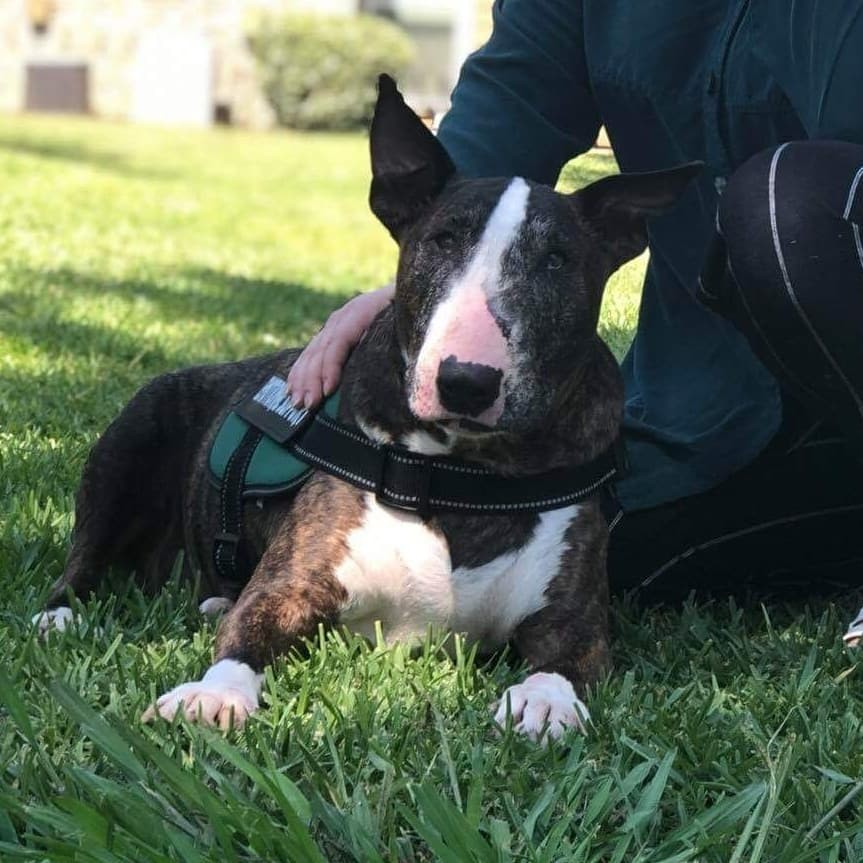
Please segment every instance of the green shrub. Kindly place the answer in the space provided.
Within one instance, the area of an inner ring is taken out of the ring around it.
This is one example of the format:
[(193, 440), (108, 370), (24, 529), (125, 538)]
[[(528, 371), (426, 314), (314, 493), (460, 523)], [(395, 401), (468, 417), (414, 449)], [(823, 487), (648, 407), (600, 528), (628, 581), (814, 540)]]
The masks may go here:
[(372, 16), (341, 17), (290, 14), (262, 16), (249, 33), (251, 49), (257, 60), (264, 91), (281, 125), (299, 129), (349, 129), (365, 126), (371, 117), (376, 95), (376, 83), (379, 73), (386, 72), (398, 78), (412, 58), (412, 45), (405, 33), (393, 24)]

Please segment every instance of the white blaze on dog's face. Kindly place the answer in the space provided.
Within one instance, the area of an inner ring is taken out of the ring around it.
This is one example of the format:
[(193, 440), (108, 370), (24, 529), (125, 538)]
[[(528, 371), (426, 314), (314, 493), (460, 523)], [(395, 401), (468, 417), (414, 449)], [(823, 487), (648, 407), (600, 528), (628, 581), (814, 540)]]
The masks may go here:
[(459, 177), (446, 151), (405, 104), (392, 81), (383, 75), (371, 133), (372, 169), (371, 208), (400, 245), (395, 304), (396, 337), (404, 360), (406, 389), (411, 412), (421, 421), (446, 424), (468, 432), (538, 430), (596, 347), (596, 333), (603, 288), (611, 272), (647, 247), (646, 216), (661, 214), (675, 203), (701, 166), (693, 164), (667, 171), (607, 177), (570, 196), (518, 177), (471, 179)]
[(429, 321), (425, 336), (409, 374), (408, 394), (411, 411), (419, 420), (434, 421), (468, 415), (484, 426), (495, 427), (503, 412), (505, 392), (512, 386), (516, 363), (512, 345), (504, 332), (506, 328), (492, 313), (490, 303), (503, 289), (503, 260), (525, 220), (530, 187), (522, 178), (513, 178), (495, 205), (477, 245), (471, 251), (465, 266), (449, 282)]

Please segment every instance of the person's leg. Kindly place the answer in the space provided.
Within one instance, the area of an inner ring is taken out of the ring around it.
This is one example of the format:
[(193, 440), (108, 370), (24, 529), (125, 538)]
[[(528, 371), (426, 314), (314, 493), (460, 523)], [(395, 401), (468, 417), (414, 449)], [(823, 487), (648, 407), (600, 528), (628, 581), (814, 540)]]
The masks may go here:
[(760, 458), (712, 491), (648, 510), (625, 514), (612, 528), (608, 559), (611, 591), (636, 590), (647, 601), (677, 600), (692, 591), (704, 594), (734, 592), (830, 591), (847, 584), (863, 584), (863, 464), (858, 463), (841, 437), (823, 425), (803, 418), (789, 422), (771, 446)]
[(730, 178), (719, 206), (716, 237), (700, 284), (700, 297), (710, 307), (732, 321), (747, 337), (753, 349), (789, 393), (793, 393), (816, 416), (837, 422), (848, 440), (863, 454), (863, 242), (859, 225), (863, 222), (863, 146), (835, 141), (791, 142), (752, 157)]
[[(863, 244), (857, 222), (863, 221), (863, 146), (820, 141), (794, 143), (762, 153), (745, 164), (729, 181), (720, 206), (716, 236), (699, 290), (705, 303), (734, 322), (746, 334), (754, 350), (786, 389), (807, 405), (796, 420), (789, 411), (782, 434), (756, 462), (711, 492), (648, 511), (625, 515), (612, 532), (608, 564), (612, 589), (641, 588), (657, 595), (732, 588), (746, 584), (766, 588), (794, 577), (821, 586), (838, 576), (863, 582), (863, 464), (856, 459), (863, 453)], [(835, 424), (842, 432), (832, 435), (825, 428)]]

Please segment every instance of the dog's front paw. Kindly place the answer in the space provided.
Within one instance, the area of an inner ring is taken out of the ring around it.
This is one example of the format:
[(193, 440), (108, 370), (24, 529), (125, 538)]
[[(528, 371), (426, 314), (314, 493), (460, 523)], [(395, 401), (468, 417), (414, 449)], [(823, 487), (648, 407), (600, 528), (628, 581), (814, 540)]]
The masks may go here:
[(259, 708), (258, 695), (261, 679), (248, 665), (232, 660), (221, 660), (209, 669), (201, 681), (181, 684), (162, 696), (144, 712), (141, 718), (146, 723), (158, 717), (171, 720), (179, 713), (191, 721), (219, 727), (223, 730), (241, 727), (249, 716)]
[(44, 638), (52, 631), (61, 632), (80, 624), (81, 620), (80, 616), (76, 615), (70, 607), (60, 606), (34, 615), (31, 620), (32, 625), (36, 627), (40, 638)]
[(508, 688), (499, 702), (495, 715), (495, 722), (502, 727), (506, 725), (507, 714), (511, 715), (514, 730), (534, 740), (547, 743), (551, 740), (560, 738), (568, 728), (575, 728), (586, 734), (586, 723), (590, 718), (587, 708), (576, 695), (572, 685), (566, 678), (556, 673), (536, 673), (529, 676), (520, 684)]
[(212, 685), (202, 681), (182, 684), (160, 697), (142, 716), (142, 721), (148, 722), (159, 716), (170, 721), (179, 713), (183, 714), (188, 720), (208, 725), (217, 725), (224, 730), (241, 727), (249, 716), (258, 708), (257, 698), (249, 698), (247, 693), (240, 690)]
[(226, 597), (213, 596), (204, 600), (199, 604), (198, 609), (201, 614), (210, 617), (216, 617), (229, 611), (235, 605), (234, 601)]
[(852, 647), (860, 646), (861, 641), (863, 641), (863, 607), (858, 612), (855, 618), (849, 625), (847, 630), (843, 636), (843, 640), (847, 646)]

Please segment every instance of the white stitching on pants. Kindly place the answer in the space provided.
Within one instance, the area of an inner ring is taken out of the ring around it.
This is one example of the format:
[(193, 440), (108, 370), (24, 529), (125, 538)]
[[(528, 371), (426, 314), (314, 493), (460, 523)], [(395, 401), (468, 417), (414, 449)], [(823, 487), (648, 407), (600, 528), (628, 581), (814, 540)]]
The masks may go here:
[(842, 219), (851, 222), (858, 258), (863, 268), (863, 241), (861, 238), (860, 226), (856, 223), (850, 220), (850, 214), (856, 195), (857, 190), (860, 182), (863, 177), (863, 166), (857, 172), (852, 182)]
[(863, 401), (850, 382), (814, 328), (801, 306), (791, 283), (784, 257), (782, 251), (778, 233), (776, 212), (775, 189), (776, 171), (779, 158), (781, 154), (789, 144), (785, 143), (779, 147), (773, 155), (770, 167), (768, 189), (768, 198), (771, 227), (775, 251), (788, 295), (801, 320), (806, 326), (825, 357), (843, 382), (856, 405), (859, 413), (863, 416)]
[(655, 579), (669, 570), (682, 560), (690, 557), (697, 552), (720, 544), (724, 542), (780, 525), (793, 523), (818, 516), (839, 514), (863, 509), (863, 504), (855, 504), (841, 507), (810, 512), (776, 519), (726, 534), (689, 548), (672, 558), (644, 579), (640, 586), (645, 587), (652, 583)]
[(729, 256), (726, 265), (730, 276), (735, 286), (742, 305), (758, 335), (778, 366), (789, 381), (793, 381), (800, 390), (805, 392), (814, 400), (818, 402), (822, 401), (822, 397), (795, 375), (782, 360), (778, 352), (774, 348), (761, 327), (749, 304), (741, 284), (733, 270)]
[(852, 182), (843, 216), (843, 220), (849, 220), (850, 213), (856, 194), (857, 189), (861, 179), (863, 176), (863, 166), (857, 172)]

